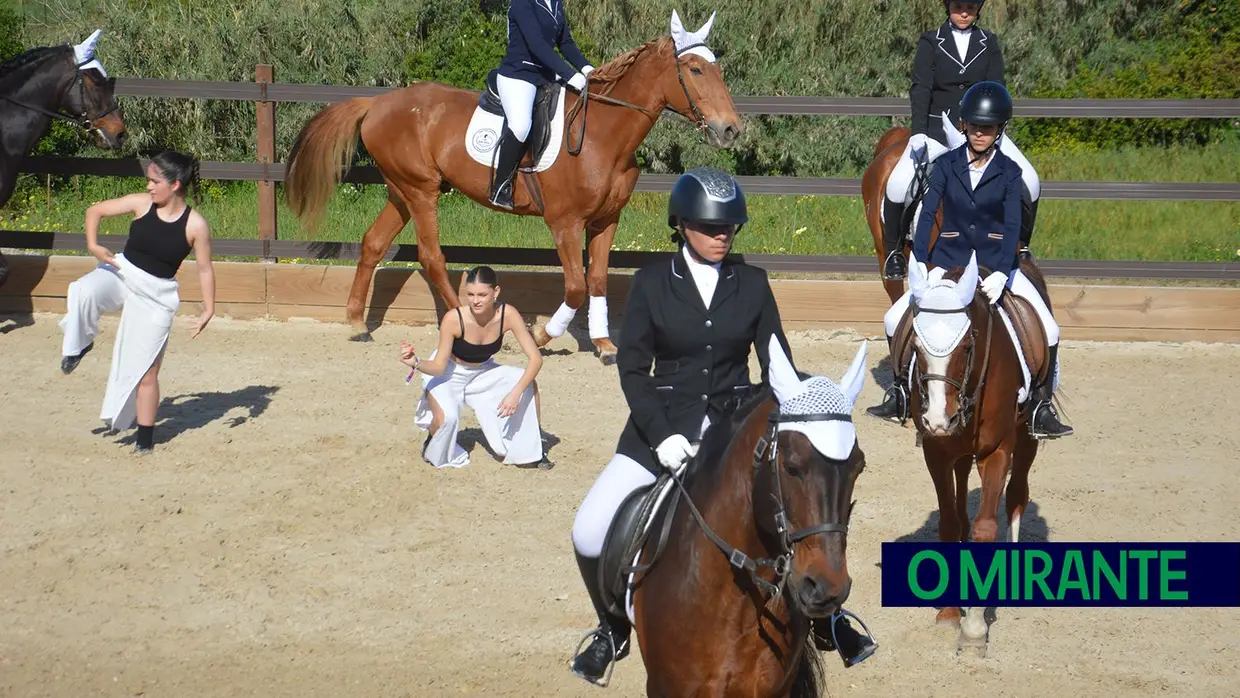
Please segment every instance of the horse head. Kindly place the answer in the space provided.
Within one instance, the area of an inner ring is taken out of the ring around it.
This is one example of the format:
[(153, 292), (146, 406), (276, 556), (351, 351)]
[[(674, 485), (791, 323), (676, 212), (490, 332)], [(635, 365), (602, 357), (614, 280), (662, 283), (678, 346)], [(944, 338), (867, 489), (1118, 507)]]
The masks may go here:
[(706, 132), (708, 141), (716, 147), (731, 148), (742, 131), (741, 122), (715, 55), (706, 43), (715, 19), (715, 12), (697, 31), (688, 31), (682, 24), (677, 12), (673, 10), (670, 23), (675, 71), (665, 69), (658, 81), (668, 107), (693, 122), (701, 130)]
[(756, 464), (760, 470), (766, 464), (770, 472), (755, 481), (754, 504), (759, 530), (776, 537), (787, 559), (787, 580), (794, 604), (808, 617), (826, 617), (840, 610), (850, 593), (851, 583), (846, 560), (847, 533), (853, 502), (851, 498), (856, 479), (865, 467), (865, 456), (859, 446), (851, 414), (856, 399), (864, 383), (866, 344), (862, 345), (838, 384), (824, 377), (815, 376), (802, 380), (787, 358), (774, 335), (770, 341), (770, 381), (777, 406), (768, 418), (770, 426)]
[(75, 76), (71, 86), (58, 106), (77, 116), (84, 127), (94, 136), (97, 146), (103, 149), (119, 149), (127, 137), (127, 128), (114, 95), (115, 77), (109, 77), (95, 54), (95, 47), (102, 30), (97, 30), (81, 44), (73, 47)]
[(955, 435), (968, 424), (976, 408), (976, 395), (970, 392), (970, 384), (980, 384), (981, 376), (977, 369), (978, 324), (988, 311), (986, 300), (977, 296), (979, 272), (974, 252), (966, 268), (949, 270), (938, 268), (928, 273), (924, 264), (911, 257), (909, 274), (910, 304), (913, 320), (916, 363), (913, 373), (917, 386), (914, 419), (919, 430), (924, 430), (933, 436)]

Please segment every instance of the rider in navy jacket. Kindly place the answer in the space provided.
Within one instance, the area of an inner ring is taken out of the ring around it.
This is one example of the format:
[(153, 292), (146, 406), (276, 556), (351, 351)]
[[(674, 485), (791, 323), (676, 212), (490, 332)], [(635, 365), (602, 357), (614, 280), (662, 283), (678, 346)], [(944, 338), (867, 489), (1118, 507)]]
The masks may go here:
[(565, 14), (563, 0), (511, 0), (508, 16), (508, 39), (507, 52), (497, 71), (496, 85), (507, 122), (500, 143), (495, 175), (490, 192), (490, 204), (506, 211), (513, 209), (513, 178), (526, 146), (532, 123), (533, 105), (539, 86), (561, 81), (578, 91), (585, 89), (587, 75), (594, 69), (585, 58), (573, 39)]
[[(959, 147), (949, 151), (937, 160), (923, 203), (914, 238), (914, 255), (928, 265), (950, 268), (967, 266), (973, 251), (977, 252), (977, 264), (993, 271), (1007, 272), (1018, 266), (1017, 250), (1020, 243), (1022, 171), (1018, 164), (997, 148), (992, 152), (975, 188), (972, 184), (969, 163), (970, 149)], [(930, 230), (942, 202), (943, 220), (935, 246), (930, 250)]]

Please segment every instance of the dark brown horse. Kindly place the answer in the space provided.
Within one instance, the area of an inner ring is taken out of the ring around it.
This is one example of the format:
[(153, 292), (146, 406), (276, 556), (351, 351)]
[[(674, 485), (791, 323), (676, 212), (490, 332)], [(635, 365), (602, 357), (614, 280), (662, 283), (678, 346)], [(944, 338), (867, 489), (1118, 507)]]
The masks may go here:
[[(666, 107), (691, 120), (715, 146), (730, 147), (741, 132), (741, 123), (718, 65), (692, 49), (705, 41), (714, 17), (696, 32), (686, 32), (673, 13), (672, 33), (622, 54), (590, 74), (586, 101), (567, 89), (563, 92), (565, 115), (562, 146), (549, 169), (520, 175), (514, 185), (514, 215), (542, 217), (553, 235), (565, 276), (564, 310), (573, 315), (590, 295), (592, 308), (605, 309), (609, 253), (623, 209), (631, 196), (640, 171), (634, 154)], [(351, 163), (358, 135), (384, 177), (389, 192), (388, 203), (363, 237), (363, 248), (347, 303), (346, 318), (355, 330), (354, 340), (370, 341), (363, 313), (375, 266), (411, 217), (416, 225), (418, 259), (447, 308), (459, 306), (456, 289), (450, 284), (439, 242), (437, 203), (442, 192), (454, 187), (479, 204), (499, 211), (487, 201), (492, 168), (477, 162), (466, 148), (469, 125), (480, 107), (480, 92), (424, 81), (377, 97), (356, 98), (329, 106), (305, 124), (290, 154), (285, 192), (290, 209), (314, 228), (344, 169)], [(592, 328), (592, 340), (604, 362), (611, 363), (617, 350), (607, 335), (605, 311), (601, 333)], [(583, 230), (587, 237), (590, 260), (588, 282), (582, 266)], [(553, 338), (541, 325), (533, 330), (536, 341), (543, 347)], [(523, 161), (528, 169), (533, 160), (528, 151)]]
[[(1039, 447), (1027, 428), (1029, 402), (1018, 404), (1018, 392), (1023, 388), (1020, 348), (1012, 339), (998, 311), (978, 289), (978, 278), (990, 273), (984, 268), (979, 272), (974, 256), (967, 268), (946, 271), (941, 280), (928, 279), (914, 258), (910, 264), (909, 277), (914, 324), (913, 347), (916, 359), (910, 381), (910, 412), (921, 442), (924, 459), (936, 489), (939, 507), (939, 540), (945, 542), (969, 542), (996, 542), (998, 506), (1007, 477), (1006, 506), (1011, 542), (1018, 542), (1021, 515), (1029, 499), (1029, 474)], [(988, 642), (988, 625), (982, 608), (942, 608), (935, 619), (941, 624), (959, 626), (958, 650), (970, 646), (984, 656)], [(970, 472), (976, 462), (982, 485), (981, 504), (970, 530), (967, 507)], [(1031, 261), (1023, 259), (1021, 269), (1050, 307), (1045, 280)], [(1011, 304), (1025, 304), (1005, 293), (1004, 307), (1016, 313), (1015, 322), (1026, 322), (1031, 312)], [(1030, 367), (1033, 384), (1046, 372), (1039, 353)]]
[[(709, 428), (695, 462), (686, 470), (682, 501), (675, 507), (666, 547), (651, 569), (638, 575), (633, 593), (633, 619), (647, 675), (647, 695), (666, 697), (742, 695), (757, 698), (820, 696), (823, 682), (821, 658), (809, 637), (812, 619), (833, 622), (852, 589), (845, 555), (854, 484), (866, 464), (851, 421), (852, 406), (865, 380), (864, 343), (838, 385), (820, 376), (802, 381), (772, 337), (769, 388), (760, 390), (727, 419)], [(649, 564), (652, 544), (640, 555), (639, 564)]]
[[(62, 120), (84, 129), (101, 149), (119, 149), (127, 136), (127, 130), (114, 97), (115, 78), (105, 78), (94, 56), (94, 44), (100, 33), (96, 33), (79, 46), (64, 45), (33, 48), (0, 64), (0, 202), (0, 206), (6, 204), (14, 190), (22, 161), (48, 129), (53, 119)], [(0, 254), (0, 286), (8, 274), (8, 262)]]
[[(867, 223), (871, 231), (878, 260), (879, 274), (885, 290), (893, 304), (904, 294), (903, 281), (882, 279), (882, 268), (888, 252), (885, 246), (881, 216), (887, 183), (908, 142), (911, 132), (907, 127), (893, 127), (882, 135), (876, 145), (872, 162), (864, 172), (862, 180), (862, 195)], [(942, 219), (941, 208), (936, 214), (935, 222), (931, 229), (931, 245), (937, 238)], [(904, 213), (910, 227), (916, 227), (916, 207), (911, 205)]]

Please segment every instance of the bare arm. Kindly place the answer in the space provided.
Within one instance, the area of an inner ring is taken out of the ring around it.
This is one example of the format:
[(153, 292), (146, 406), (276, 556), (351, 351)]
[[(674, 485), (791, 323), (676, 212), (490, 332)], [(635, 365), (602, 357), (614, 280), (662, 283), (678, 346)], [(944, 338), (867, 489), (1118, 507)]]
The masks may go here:
[(194, 250), (199, 282), (203, 297), (203, 310), (191, 335), (191, 339), (195, 337), (202, 331), (213, 316), (215, 311), (215, 280), (211, 254), (210, 226), (202, 216), (194, 212), (187, 225), (187, 237)]
[(524, 319), (516, 307), (508, 304), (507, 310), (512, 310), (512, 315), (505, 314), (504, 321), (505, 327), (500, 329), (511, 330), (527, 357), (527, 365), (522, 377), (514, 387), (510, 395), (518, 398), (532, 383), (542, 367), (543, 359), (535, 341), (525, 324)]
[(434, 359), (418, 362), (415, 369), (427, 375), (434, 376), (441, 376), (445, 372), (451, 352), (451, 346), (460, 328), (460, 323), (455, 312), (447, 312), (440, 325), (439, 343)]
[(102, 218), (130, 214), (136, 217), (144, 214), (151, 204), (150, 195), (145, 193), (136, 193), (121, 197), (106, 200), (92, 205), (86, 210), (84, 226), (87, 248), (95, 257), (106, 263), (114, 264), (113, 254), (108, 250), (98, 243), (98, 232), (99, 224)]

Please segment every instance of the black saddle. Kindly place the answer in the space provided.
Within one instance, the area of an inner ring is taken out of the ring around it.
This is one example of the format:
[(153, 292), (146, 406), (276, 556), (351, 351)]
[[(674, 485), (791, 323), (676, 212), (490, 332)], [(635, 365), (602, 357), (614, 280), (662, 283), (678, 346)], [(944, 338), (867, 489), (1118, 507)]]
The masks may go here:
[[(680, 492), (668, 473), (662, 473), (655, 483), (637, 489), (624, 500), (614, 517), (605, 539), (600, 557), (598, 587), (601, 592), (600, 596), (610, 613), (618, 617), (627, 617), (626, 600), (628, 577), (633, 571), (645, 571), (653, 566), (666, 541), (676, 504), (679, 502)], [(659, 535), (656, 556), (637, 570), (632, 569), (634, 558), (650, 539), (651, 533), (658, 531)]]
[[(530, 133), (527, 139), (527, 153), (531, 163), (537, 162), (541, 157), (550, 139), (551, 126), (562, 87), (559, 83), (549, 82), (538, 87), (533, 105), (532, 122)], [(486, 85), (479, 98), (478, 106), (486, 112), (502, 117), (506, 116), (499, 96), (497, 84), (498, 69), (493, 69), (488, 74), (485, 81)]]

